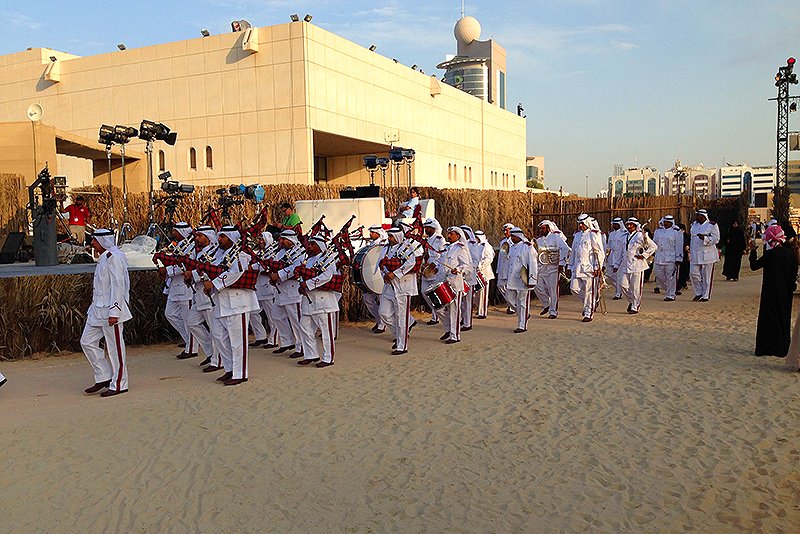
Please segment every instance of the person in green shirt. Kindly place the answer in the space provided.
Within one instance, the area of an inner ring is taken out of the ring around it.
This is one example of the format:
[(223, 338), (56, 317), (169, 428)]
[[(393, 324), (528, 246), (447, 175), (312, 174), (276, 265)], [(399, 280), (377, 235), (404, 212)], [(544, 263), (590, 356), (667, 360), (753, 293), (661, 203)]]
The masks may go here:
[(281, 230), (288, 229), (295, 229), (297, 226), (302, 224), (300, 217), (295, 213), (291, 204), (289, 203), (284, 203), (281, 205), (281, 209), (284, 213), (284, 217), (281, 223), (276, 223), (275, 226)]

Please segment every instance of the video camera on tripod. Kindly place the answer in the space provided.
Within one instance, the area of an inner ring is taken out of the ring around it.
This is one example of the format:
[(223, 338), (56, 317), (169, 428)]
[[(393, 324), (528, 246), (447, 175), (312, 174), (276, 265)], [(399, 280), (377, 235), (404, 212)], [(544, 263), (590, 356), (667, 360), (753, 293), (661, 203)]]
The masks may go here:
[(170, 195), (178, 195), (192, 193), (195, 191), (195, 185), (191, 184), (182, 184), (178, 181), (170, 180), (171, 174), (168, 170), (159, 174), (158, 177), (162, 182), (160, 189), (162, 190)]

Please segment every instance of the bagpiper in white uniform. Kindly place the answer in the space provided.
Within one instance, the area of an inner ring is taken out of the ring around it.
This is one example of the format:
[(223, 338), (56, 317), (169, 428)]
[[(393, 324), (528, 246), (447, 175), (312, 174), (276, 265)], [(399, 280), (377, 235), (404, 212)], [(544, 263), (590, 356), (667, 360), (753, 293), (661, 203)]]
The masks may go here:
[(461, 302), (465, 293), (465, 281), (463, 273), (471, 267), (472, 263), (465, 234), (460, 227), (448, 227), (447, 232), (447, 239), (449, 243), (437, 260), (437, 282), (446, 281), (454, 292), (455, 298), (441, 310), (441, 315), (444, 328), (444, 333), (440, 339), (449, 344), (460, 342), (462, 306)]
[(570, 266), (571, 275), (570, 288), (573, 294), (583, 302), (582, 322), (591, 322), (600, 296), (602, 269), (605, 259), (605, 253), (602, 235), (595, 221), (585, 213), (578, 216), (579, 231), (574, 234), (571, 253)]
[(508, 267), (508, 251), (511, 245), (510, 237), (510, 230), (515, 226), (510, 223), (505, 223), (502, 227), (503, 232), (505, 237), (499, 242), (499, 247), (497, 267), (497, 286), (498, 290), (508, 305), (506, 313), (513, 316), (516, 312), (507, 295)]
[[(423, 254), (427, 257), (427, 264), (435, 264), (439, 260), (444, 250), (446, 243), (445, 237), (442, 234), (442, 228), (439, 222), (434, 218), (428, 218), (423, 224), (423, 228), (425, 233), (428, 246)], [(432, 325), (438, 324), (440, 319), (444, 312), (444, 309), (436, 310), (426, 292), (441, 281), (438, 271), (432, 276), (428, 277), (423, 273), (421, 277), (421, 291), (424, 299), (431, 310), (431, 317), (427, 324)]]
[(536, 260), (547, 259), (546, 263), (538, 261), (538, 274), (535, 292), (543, 307), (540, 315), (547, 315), (551, 319), (557, 318), (558, 312), (559, 290), (559, 277), (566, 267), (569, 258), (570, 248), (563, 234), (554, 222), (547, 220), (542, 220), (538, 226), (540, 235), (537, 239), (538, 254)]
[(676, 290), (679, 267), (683, 260), (683, 234), (674, 223), (673, 215), (667, 215), (661, 221), (662, 227), (655, 231), (653, 240), (658, 247), (654, 258), (654, 267), (657, 283), (666, 295), (664, 301), (674, 301), (676, 297)]
[(507, 287), (509, 296), (516, 310), (518, 323), (514, 333), (521, 333), (527, 331), (527, 324), (530, 313), (530, 292), (536, 286), (538, 274), (538, 263), (535, 249), (520, 228), (514, 227), (510, 232), (510, 239), (512, 244), (509, 250), (508, 261), (508, 283)]
[[(133, 317), (128, 305), (130, 284), (127, 257), (116, 245), (114, 233), (106, 229), (97, 229), (92, 236), (92, 247), (100, 256), (94, 273), (92, 302), (87, 312), (87, 321), (80, 341), (83, 351), (92, 367), (95, 384), (84, 391), (88, 394), (93, 394), (107, 388), (100, 397), (114, 396), (128, 391), (128, 374), (126, 362), (126, 351), (123, 333), (123, 323)], [(100, 346), (100, 339), (105, 339), (105, 345), (108, 357)]]
[(613, 272), (613, 265), (620, 263), (620, 259), (624, 252), (626, 237), (628, 233), (624, 226), (622, 218), (616, 216), (611, 222), (612, 229), (608, 235), (606, 251), (606, 256), (607, 274), (613, 283), (614, 293), (612, 300), (622, 300), (622, 289), (621, 285), (622, 275), (620, 272)]
[[(381, 317), (379, 312), (380, 308), (380, 295), (367, 291), (362, 292), (364, 302), (368, 312), (376, 322), (371, 329), (374, 334), (382, 334), (385, 330), (386, 326)], [(388, 238), (386, 232), (381, 225), (377, 224), (369, 227), (369, 232), (372, 246), (385, 247), (388, 242)]]
[(224, 366), (226, 373), (217, 379), (227, 386), (237, 385), (247, 381), (249, 377), (248, 332), (249, 315), (253, 311), (260, 308), (254, 289), (232, 288), (249, 266), (251, 257), (248, 253), (240, 251), (233, 256), (229, 253), (240, 240), (240, 234), (232, 227), (223, 227), (218, 236), (219, 247), (227, 252), (223, 262), (227, 264), (227, 270), (212, 280), (203, 283), (207, 294), (214, 292), (214, 297), (221, 321), (225, 326), (222, 342), (226, 348), (222, 352)]
[[(304, 356), (303, 360), (298, 361), (298, 365), (308, 365), (316, 362), (316, 367), (321, 368), (335, 364), (335, 342), (336, 314), (339, 310), (337, 295), (332, 291), (320, 288), (332, 280), (334, 275), (338, 274), (336, 261), (330, 262), (326, 265), (322, 265), (326, 243), (324, 238), (320, 236), (315, 236), (308, 239), (307, 247), (309, 258), (305, 263), (305, 267), (322, 271), (311, 279), (303, 279), (300, 283), (300, 292), (303, 296), (301, 303), (301, 336)], [(321, 333), (323, 349), (320, 362), (320, 354), (316, 339), (317, 330)]]
[[(186, 313), (186, 324), (193, 343), (197, 343), (207, 357), (199, 365), (203, 366), (211, 363), (212, 356), (215, 352), (213, 338), (210, 330), (212, 322), (211, 317), (211, 311), (212, 305), (210, 300), (203, 290), (201, 275), (193, 271), (184, 271), (182, 280), (177, 279), (172, 282), (190, 288), (192, 300)], [(218, 248), (211, 244), (216, 242), (216, 232), (209, 226), (199, 226), (195, 232), (195, 245), (201, 249), (188, 251), (186, 255), (193, 259), (199, 258), (203, 252), (213, 254)], [(186, 353), (177, 357), (180, 359), (188, 358), (198, 354)], [(195, 275), (199, 277), (195, 280)]]
[(625, 223), (628, 234), (626, 238), (624, 252), (619, 263), (613, 266), (615, 272), (622, 273), (622, 291), (629, 303), (627, 310), (629, 314), (636, 314), (640, 310), (644, 279), (643, 274), (648, 267), (647, 258), (651, 257), (657, 251), (657, 245), (644, 233), (637, 218), (631, 217)]
[[(266, 349), (278, 347), (278, 331), (275, 318), (275, 297), (276, 291), (267, 274), (259, 263), (255, 262), (250, 267), (263, 272), (259, 276), (256, 285), (256, 295), (260, 305), (260, 309), (252, 313), (250, 317), (251, 328), (256, 339), (250, 346), (254, 347), (261, 346)], [(269, 249), (274, 243), (274, 239), (271, 233), (264, 231), (261, 235), (265, 250)], [(266, 325), (263, 323), (266, 318)]]
[(480, 252), (477, 248), (477, 242), (473, 229), (467, 225), (461, 225), (460, 227), (464, 233), (467, 241), (472, 263), (471, 269), (463, 273), (468, 288), (463, 297), (461, 307), (461, 331), (468, 331), (472, 329), (473, 309), (473, 301), (474, 289), (477, 284), (477, 268)]
[(485, 233), (481, 230), (475, 230), (475, 235), (477, 243), (475, 247), (477, 262), (476, 273), (479, 273), (485, 283), (485, 287), (475, 292), (473, 299), (476, 309), (476, 319), (483, 319), (487, 318), (489, 300), (490, 282), (495, 278), (492, 266), (495, 256), (494, 250), (488, 242)]
[[(397, 356), (408, 352), (408, 336), (412, 320), (410, 308), (411, 297), (418, 294), (415, 270), (416, 264), (416, 257), (413, 250), (408, 247), (402, 247), (404, 240), (404, 234), (401, 229), (393, 227), (388, 232), (388, 242), (382, 253), (381, 259), (392, 259), (397, 258), (400, 262), (400, 266), (394, 270), (384, 265), (380, 266), (385, 282), (380, 304), (380, 314), (382, 319), (392, 332), (395, 342), (395, 347), (391, 354)], [(397, 252), (402, 252), (398, 257)]]
[(272, 352), (275, 354), (282, 354), (292, 349), (296, 351), (289, 357), (297, 358), (302, 356), (302, 344), (300, 334), (300, 322), (301, 318), (299, 284), (294, 277), (294, 270), (305, 258), (301, 245), (294, 230), (283, 230), (278, 238), (282, 250), (276, 255), (276, 260), (286, 262), (287, 266), (276, 273), (270, 273), (270, 279), (276, 284), (275, 311), (275, 318), (280, 338), (280, 347)]
[[(183, 275), (184, 269), (179, 265), (171, 265), (159, 269), (166, 278), (168, 287), (167, 303), (165, 309), (165, 317), (181, 337), (185, 345), (184, 350), (176, 358), (183, 359), (198, 356), (188, 325), (188, 316), (193, 296), (191, 290), (183, 281)], [(185, 222), (177, 222), (173, 228), (172, 233), (173, 239), (184, 245), (192, 232), (191, 226)]]
[[(196, 289), (195, 296), (202, 294), (208, 298), (208, 302), (197, 300), (203, 304), (200, 308), (209, 327), (212, 340), (212, 354), (207, 367), (203, 368), (203, 372), (209, 373), (224, 370), (223, 360), (232, 360), (230, 353), (230, 345), (225, 336), (226, 325), (220, 313), (221, 308), (217, 305), (216, 298), (206, 293), (205, 282), (210, 280), (209, 275), (197, 270), (191, 270), (190, 275)], [(226, 252), (218, 245), (216, 233), (212, 228), (205, 227), (209, 229), (197, 233), (195, 240), (199, 238), (201, 242), (205, 242), (204, 237), (208, 238), (208, 244), (202, 248), (198, 255), (198, 259), (216, 265), (220, 265), (224, 258)]]
[(696, 219), (692, 224), (690, 230), (690, 277), (695, 296), (692, 301), (707, 302), (710, 298), (713, 285), (713, 277), (714, 265), (719, 259), (719, 253), (716, 247), (720, 240), (720, 232), (716, 223), (709, 220), (707, 210), (701, 209), (696, 212)]

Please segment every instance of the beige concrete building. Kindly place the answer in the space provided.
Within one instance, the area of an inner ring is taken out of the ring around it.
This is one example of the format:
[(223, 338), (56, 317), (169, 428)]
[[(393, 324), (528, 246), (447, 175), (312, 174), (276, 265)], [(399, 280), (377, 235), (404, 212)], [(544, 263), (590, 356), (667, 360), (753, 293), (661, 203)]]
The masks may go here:
[[(24, 123), (29, 105), (38, 103), (43, 111), (42, 126), (72, 136), (73, 142), (105, 150), (96, 140), (100, 124), (138, 126), (142, 118), (164, 123), (179, 135), (174, 147), (156, 141), (154, 153), (155, 172), (169, 169), (174, 179), (202, 185), (226, 183), (294, 183), (369, 184), (369, 176), (361, 164), (364, 154), (385, 154), (392, 145), (415, 149), (412, 182), (425, 186), (463, 188), (524, 189), (526, 180), (525, 120), (485, 100), (480, 99), (306, 22), (302, 21), (86, 57), (81, 57), (48, 49), (35, 49), (0, 57), (0, 122)], [(106, 170), (95, 152), (81, 161), (65, 157), (81, 155), (61, 151), (54, 174), (70, 174), (70, 185), (88, 178), (102, 180)], [(127, 176), (131, 192), (147, 189), (141, 169)], [(128, 151), (141, 155), (145, 144), (137, 139), (128, 144)], [(33, 153), (19, 157), (18, 165), (32, 170)], [(402, 184), (407, 172), (401, 168)]]

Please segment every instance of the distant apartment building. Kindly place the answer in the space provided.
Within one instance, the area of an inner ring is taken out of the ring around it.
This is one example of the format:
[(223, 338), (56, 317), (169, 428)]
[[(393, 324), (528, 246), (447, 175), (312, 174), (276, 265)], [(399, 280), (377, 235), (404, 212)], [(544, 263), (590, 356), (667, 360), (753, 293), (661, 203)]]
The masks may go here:
[(528, 187), (534, 187), (534, 184), (538, 184), (536, 187), (543, 189), (545, 188), (545, 163), (544, 156), (527, 156), (526, 161), (526, 179)]
[(652, 195), (657, 195), (659, 192), (659, 174), (658, 170), (649, 166), (628, 168), (623, 170), (622, 165), (617, 164), (614, 168), (614, 174), (609, 179), (609, 191), (612, 196), (617, 197)]
[(719, 196), (719, 185), (718, 170), (714, 168), (705, 168), (702, 163), (691, 166), (684, 166), (678, 159), (671, 169), (665, 172), (661, 180), (660, 195), (671, 195), (684, 194), (714, 199)]
[(776, 184), (776, 176), (775, 167), (752, 167), (746, 164), (740, 165), (730, 165), (721, 167), (718, 172), (720, 183), (720, 197), (727, 197), (737, 196), (744, 192), (749, 192), (751, 207), (766, 207), (770, 195)]

